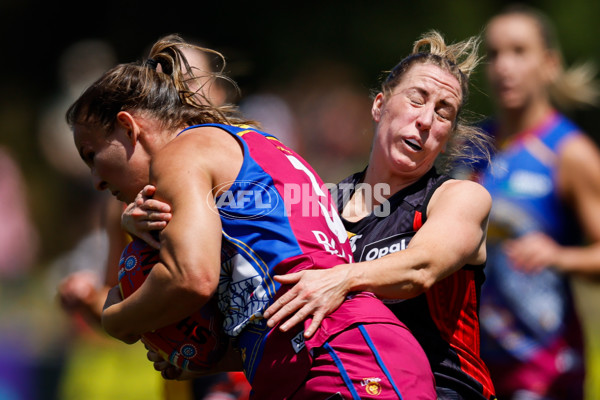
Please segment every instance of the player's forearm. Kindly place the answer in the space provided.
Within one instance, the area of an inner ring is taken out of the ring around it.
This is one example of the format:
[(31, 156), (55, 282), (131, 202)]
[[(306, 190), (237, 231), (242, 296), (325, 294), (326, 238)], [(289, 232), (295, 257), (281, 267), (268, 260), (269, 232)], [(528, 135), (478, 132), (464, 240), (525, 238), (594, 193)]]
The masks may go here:
[(81, 311), (85, 318), (94, 328), (98, 328), (101, 324), (101, 317), (103, 306), (105, 302), (106, 297), (110, 287), (104, 285), (103, 287), (94, 292), (94, 294), (85, 307), (82, 307)]
[(559, 250), (555, 266), (559, 270), (564, 273), (577, 274), (593, 277), (600, 277), (600, 243), (588, 246), (574, 247), (563, 247)]
[(349, 265), (354, 265), (348, 277), (350, 291), (366, 291), (371, 292), (381, 298), (396, 299), (405, 299), (414, 297), (424, 292), (436, 282), (436, 274), (432, 272), (437, 268), (429, 255), (417, 249), (407, 249), (378, 259)]
[(195, 278), (185, 276), (175, 275), (161, 264), (156, 264), (146, 280), (137, 291), (131, 294), (128, 298), (105, 309), (102, 317), (104, 326), (108, 333), (120, 339), (137, 336), (174, 323), (190, 315), (204, 305), (214, 292), (215, 288), (194, 284)]

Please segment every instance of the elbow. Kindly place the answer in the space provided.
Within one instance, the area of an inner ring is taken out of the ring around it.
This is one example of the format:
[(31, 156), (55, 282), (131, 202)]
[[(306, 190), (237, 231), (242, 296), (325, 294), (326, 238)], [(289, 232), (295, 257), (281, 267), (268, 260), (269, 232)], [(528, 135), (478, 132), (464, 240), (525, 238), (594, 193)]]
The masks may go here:
[(101, 318), (101, 324), (106, 333), (115, 338), (127, 344), (132, 344), (136, 342), (140, 338), (140, 334), (129, 329), (130, 327), (126, 324), (118, 323), (118, 318), (111, 314), (110, 306), (107, 310), (102, 313)]
[(428, 291), (437, 281), (437, 277), (432, 274), (430, 270), (424, 270), (422, 274), (422, 276), (420, 284), (421, 292), (424, 293)]
[(436, 274), (433, 273), (434, 269), (430, 263), (424, 263), (413, 269), (411, 275), (409, 279), (409, 284), (408, 297), (412, 298), (425, 293), (430, 290), (433, 285), (438, 281)]
[(198, 282), (193, 286), (192, 291), (194, 295), (197, 304), (204, 304), (208, 302), (215, 294), (217, 290), (218, 281), (207, 280), (203, 280), (200, 282)]
[(220, 275), (220, 263), (216, 260), (208, 259), (197, 254), (193, 254), (176, 258), (168, 258), (166, 257), (161, 260), (165, 268), (166, 273), (163, 277), (163, 288), (166, 292), (165, 297), (172, 304), (176, 303), (179, 307), (196, 310), (210, 299), (216, 293)]
[(431, 251), (427, 250), (420, 253), (419, 261), (415, 263), (412, 269), (411, 281), (413, 288), (413, 295), (416, 296), (427, 292), (438, 282), (453, 272), (455, 267), (449, 264), (444, 257), (433, 257)]
[(427, 292), (436, 282), (435, 278), (428, 269), (424, 268), (416, 271), (415, 276), (412, 283), (413, 288), (412, 293), (414, 297)]
[(206, 303), (213, 297), (217, 290), (218, 282), (218, 277), (213, 277), (208, 274), (188, 274), (178, 279), (176, 299), (177, 298), (179, 304), (187, 304), (191, 308), (195, 310), (199, 308), (197, 307)]

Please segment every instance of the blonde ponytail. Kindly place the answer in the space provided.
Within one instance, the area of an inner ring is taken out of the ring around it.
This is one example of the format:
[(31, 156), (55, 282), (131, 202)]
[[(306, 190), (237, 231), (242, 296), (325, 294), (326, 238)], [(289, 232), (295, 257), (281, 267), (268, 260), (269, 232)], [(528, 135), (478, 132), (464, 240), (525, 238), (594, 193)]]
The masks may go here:
[(478, 54), (481, 41), (480, 36), (474, 36), (460, 42), (446, 45), (444, 38), (439, 32), (433, 30), (424, 34), (414, 43), (412, 54), (415, 54), (427, 52), (440, 57), (456, 65), (459, 71), (468, 78), (479, 64), (482, 58)]
[(572, 66), (562, 72), (553, 83), (549, 86), (549, 92), (551, 100), (556, 107), (564, 111), (591, 106), (596, 106), (600, 97), (600, 83), (596, 78), (597, 68), (592, 62), (587, 62)]

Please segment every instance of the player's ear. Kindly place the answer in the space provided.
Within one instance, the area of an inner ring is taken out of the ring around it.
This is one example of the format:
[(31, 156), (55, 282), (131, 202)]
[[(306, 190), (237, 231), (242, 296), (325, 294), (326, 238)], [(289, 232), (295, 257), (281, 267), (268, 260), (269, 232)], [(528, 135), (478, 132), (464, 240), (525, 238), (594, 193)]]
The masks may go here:
[(553, 50), (548, 50), (545, 54), (545, 60), (544, 67), (542, 71), (542, 76), (550, 83), (556, 81), (562, 70), (561, 59), (560, 55), (557, 51)]
[(136, 122), (134, 118), (131, 114), (126, 111), (120, 111), (117, 115), (117, 121), (125, 130), (129, 139), (130, 139), (132, 145), (135, 145), (138, 139), (139, 131), (139, 127)]
[(380, 121), (381, 117), (381, 113), (384, 100), (384, 96), (383, 93), (378, 93), (373, 102), (372, 109), (371, 111), (373, 120), (377, 123)]

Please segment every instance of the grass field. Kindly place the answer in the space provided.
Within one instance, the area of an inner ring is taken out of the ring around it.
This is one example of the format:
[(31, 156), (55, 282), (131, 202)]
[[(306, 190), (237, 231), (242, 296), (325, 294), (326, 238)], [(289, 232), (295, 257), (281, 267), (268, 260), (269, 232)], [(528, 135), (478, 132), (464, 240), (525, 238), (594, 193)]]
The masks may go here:
[(580, 279), (573, 279), (573, 285), (578, 306), (584, 327), (586, 340), (587, 362), (586, 400), (595, 400), (600, 399), (600, 368), (600, 281), (596, 282)]

